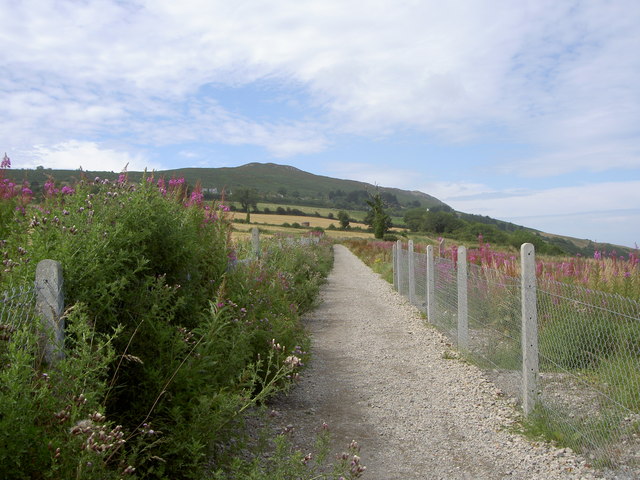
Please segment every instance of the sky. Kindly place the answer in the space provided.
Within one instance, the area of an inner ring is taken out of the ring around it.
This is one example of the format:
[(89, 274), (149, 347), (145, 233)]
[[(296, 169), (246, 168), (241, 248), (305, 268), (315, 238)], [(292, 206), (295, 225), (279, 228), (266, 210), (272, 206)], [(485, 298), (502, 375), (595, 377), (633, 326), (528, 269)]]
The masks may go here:
[(636, 0), (359, 0), (179, 0), (0, 0), (0, 106), (0, 156), (5, 150), (15, 168), (61, 168), (114, 171), (190, 167), (231, 167), (257, 161), (290, 165), (312, 173), (429, 193), (460, 211), (489, 216), (552, 233), (633, 247), (640, 238), (640, 1)]

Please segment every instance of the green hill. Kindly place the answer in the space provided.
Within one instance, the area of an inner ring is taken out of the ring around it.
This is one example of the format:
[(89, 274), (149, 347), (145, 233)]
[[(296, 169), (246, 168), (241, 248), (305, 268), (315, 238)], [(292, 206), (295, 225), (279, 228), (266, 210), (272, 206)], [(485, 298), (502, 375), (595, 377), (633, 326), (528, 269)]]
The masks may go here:
[[(570, 254), (592, 255), (594, 250), (628, 252), (628, 248), (546, 233), (488, 217), (456, 212), (443, 202), (426, 193), (372, 185), (367, 183), (312, 174), (290, 166), (267, 163), (251, 163), (238, 167), (208, 168), (185, 168), (154, 172), (155, 177), (163, 177), (167, 179), (184, 177), (187, 183), (192, 186), (199, 182), (208, 197), (225, 194), (232, 197), (235, 190), (248, 188), (256, 190), (260, 203), (297, 206), (318, 207), (356, 211), (367, 211), (366, 200), (378, 189), (387, 204), (395, 224), (399, 226), (406, 211), (418, 208), (451, 212), (465, 222), (492, 226), (504, 232), (512, 232), (523, 229), (542, 237), (548, 243)], [(49, 177), (63, 183), (72, 183), (83, 177), (91, 179), (97, 177), (115, 180), (120, 173), (101, 171), (56, 170), (39, 167), (35, 170), (25, 169), (7, 170), (4, 174), (15, 181), (28, 181), (33, 191), (38, 194)], [(141, 179), (143, 172), (129, 172), (129, 178), (137, 182)]]
[[(342, 201), (345, 208), (352, 207), (349, 203), (361, 203), (362, 198), (367, 198), (363, 193), (355, 196), (355, 192), (368, 192), (373, 193), (377, 187), (368, 183), (334, 178), (312, 174), (293, 167), (268, 163), (252, 163), (237, 167), (209, 168), (186, 168), (154, 172), (156, 176), (164, 176), (165, 178), (184, 177), (187, 183), (194, 186), (198, 181), (205, 190), (230, 193), (239, 188), (251, 188), (256, 190), (264, 201), (278, 201), (285, 204), (295, 203), (305, 205), (335, 207)], [(8, 177), (19, 181), (26, 180), (30, 182), (34, 191), (51, 177), (61, 182), (72, 182), (84, 175), (91, 179), (95, 177), (114, 179), (118, 178), (118, 173), (99, 171), (57, 170), (40, 168), (35, 170), (22, 169), (7, 171)], [(378, 187), (380, 191), (397, 200), (397, 207), (424, 207), (429, 208), (445, 204), (434, 197), (418, 191), (408, 191), (395, 188)], [(143, 172), (129, 172), (129, 177), (133, 180), (139, 180)], [(359, 201), (350, 202), (348, 197)]]

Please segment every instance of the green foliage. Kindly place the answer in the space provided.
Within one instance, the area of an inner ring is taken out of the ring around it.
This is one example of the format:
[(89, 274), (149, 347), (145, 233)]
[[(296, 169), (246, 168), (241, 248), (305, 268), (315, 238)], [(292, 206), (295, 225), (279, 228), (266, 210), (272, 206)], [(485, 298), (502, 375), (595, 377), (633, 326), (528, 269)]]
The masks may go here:
[(366, 467), (360, 464), (359, 446), (356, 442), (352, 441), (347, 450), (336, 456), (338, 460), (329, 462), (330, 458), (330, 434), (325, 423), (316, 438), (314, 447), (311, 451), (306, 453), (295, 448), (288, 436), (288, 432), (284, 432), (275, 437), (271, 444), (263, 445), (258, 454), (247, 459), (240, 457), (235, 458), (230, 468), (217, 470), (210, 478), (214, 480), (222, 480), (230, 478), (241, 480), (322, 480), (353, 479), (361, 477)]
[(552, 245), (550, 244), (537, 234), (523, 229), (513, 231), (509, 240), (510, 245), (511, 245), (518, 249), (524, 243), (533, 243), (537, 253), (542, 254), (556, 255), (564, 253), (558, 246)]
[(375, 238), (382, 239), (384, 235), (392, 226), (391, 217), (386, 213), (384, 201), (380, 192), (379, 191), (366, 202), (370, 208), (368, 216), (365, 218), (365, 222), (373, 228)]
[(523, 423), (522, 433), (534, 439), (543, 438), (554, 443), (560, 447), (568, 447), (580, 454), (586, 447), (597, 451), (603, 447), (610, 444), (615, 430), (610, 427), (619, 423), (619, 418), (607, 415), (590, 419), (576, 419), (568, 415), (564, 415), (538, 404), (532, 413), (527, 417)]
[[(57, 478), (75, 478), (98, 479), (119, 478), (123, 468), (118, 463), (126, 461), (120, 442), (125, 439), (120, 429), (104, 414), (103, 401), (107, 391), (106, 377), (107, 367), (115, 358), (113, 343), (118, 331), (111, 335), (100, 335), (90, 323), (86, 306), (78, 305), (67, 312), (66, 320), (65, 357), (53, 367), (41, 364), (36, 333), (28, 326), (19, 327), (1, 352), (0, 385), (0, 477), (4, 479)], [(95, 442), (89, 440), (90, 435), (96, 431)]]
[(364, 239), (350, 239), (343, 242), (345, 245), (368, 266), (375, 272), (381, 275), (388, 283), (393, 283), (392, 249), (393, 241), (375, 241)]
[(601, 361), (612, 355), (618, 347), (619, 333), (616, 322), (601, 316), (586, 314), (575, 311), (569, 316), (554, 319), (545, 323), (540, 330), (540, 353), (552, 363), (546, 368), (555, 365), (567, 369), (583, 369), (597, 367)]
[(350, 219), (349, 215), (343, 210), (342, 210), (338, 212), (338, 216), (337, 217), (340, 223), (340, 228), (345, 229), (349, 228)]
[(241, 204), (242, 210), (249, 213), (251, 208), (256, 209), (257, 207), (257, 203), (259, 198), (257, 190), (253, 188), (239, 188), (234, 191), (232, 196), (232, 200)]
[[(119, 478), (129, 463), (138, 478), (202, 478), (211, 462), (222, 464), (226, 457), (222, 454), (234, 441), (244, 412), (290, 384), (305, 357), (308, 340), (298, 321), (299, 312), (311, 307), (332, 261), (329, 246), (271, 245), (261, 260), (241, 263), (231, 270), (236, 255), (229, 240), (230, 227), (221, 208), (203, 205), (197, 189), (189, 197), (183, 182), (175, 179), (167, 186), (162, 179), (157, 185), (148, 180), (134, 186), (125, 182), (80, 182), (72, 195), (54, 194), (13, 221), (2, 251), (12, 262), (0, 279), (2, 286), (32, 281), (36, 262), (47, 257), (63, 263), (66, 303), (82, 305), (71, 313), (82, 317), (80, 324), (70, 315), (67, 358), (48, 373), (49, 382), (42, 379), (35, 336), (28, 337), (27, 348), (17, 348), (13, 338), (2, 360), (0, 391), (2, 432), (11, 432), (11, 441), (2, 438), (5, 453), (0, 453), (2, 478)], [(85, 432), (69, 433), (75, 422), (100, 417), (99, 425), (83, 423), (81, 428), (117, 440), (117, 446), (96, 460), (81, 447)], [(237, 245), (238, 252), (249, 251), (249, 246)], [(76, 323), (92, 330), (73, 330)], [(75, 404), (82, 393), (87, 403)], [(66, 418), (60, 423), (51, 411)]]

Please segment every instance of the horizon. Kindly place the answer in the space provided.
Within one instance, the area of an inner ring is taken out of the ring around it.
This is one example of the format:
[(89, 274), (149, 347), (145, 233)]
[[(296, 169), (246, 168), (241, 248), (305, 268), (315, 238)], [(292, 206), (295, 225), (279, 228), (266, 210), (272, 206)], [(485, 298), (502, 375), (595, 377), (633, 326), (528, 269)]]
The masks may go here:
[(0, 56), (5, 73), (0, 81), (0, 98), (4, 107), (0, 147), (13, 160), (13, 168), (51, 168), (120, 171), (128, 164), (129, 170), (232, 167), (254, 162), (284, 164), (315, 174), (426, 193), (463, 212), (488, 216), (550, 233), (634, 248), (640, 240), (640, 47), (640, 3), (633, 0), (584, 2), (541, 0), (523, 5), (502, 0), (400, 3), (384, 0), (363, 8), (356, 2), (325, 1), (320, 4), (301, 4), (293, 0), (250, 1), (235, 5), (220, 1), (151, 2), (107, 0), (82, 4), (68, 0), (50, 3), (0, 1), (0, 14), (8, 20), (0, 37)]

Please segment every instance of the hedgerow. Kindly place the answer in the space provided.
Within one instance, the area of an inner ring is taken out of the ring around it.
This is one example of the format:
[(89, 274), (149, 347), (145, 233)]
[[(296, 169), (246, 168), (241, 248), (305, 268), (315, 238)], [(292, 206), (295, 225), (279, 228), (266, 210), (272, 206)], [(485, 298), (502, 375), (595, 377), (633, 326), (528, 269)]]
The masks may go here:
[(50, 257), (63, 265), (66, 306), (65, 357), (53, 365), (42, 361), (37, 330), (27, 326), (11, 330), (11, 336), (0, 342), (0, 478), (201, 478), (231, 475), (229, 459), (242, 427), (242, 414), (289, 385), (306, 359), (308, 341), (298, 316), (312, 305), (322, 280), (332, 265), (329, 247), (266, 243), (264, 256), (235, 264), (238, 255), (244, 255), (244, 247), (231, 241), (231, 227), (222, 204), (206, 204), (198, 187), (190, 191), (181, 179), (164, 180), (148, 175), (138, 184), (130, 184), (123, 174), (117, 182), (86, 178), (72, 186), (58, 186), (52, 181), (45, 183), (41, 200), (26, 186), (3, 184), (0, 230), (4, 268), (0, 275), (1, 288), (32, 284), (37, 261)]

